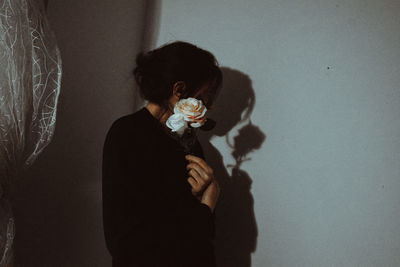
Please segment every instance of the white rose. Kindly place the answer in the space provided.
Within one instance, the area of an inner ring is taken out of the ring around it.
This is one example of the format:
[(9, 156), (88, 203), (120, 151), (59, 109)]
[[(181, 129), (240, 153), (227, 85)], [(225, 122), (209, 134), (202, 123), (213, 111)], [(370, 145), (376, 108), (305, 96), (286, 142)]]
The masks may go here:
[(207, 110), (207, 108), (203, 105), (202, 101), (195, 98), (190, 97), (186, 99), (181, 99), (181, 100), (177, 102), (174, 108), (174, 113), (177, 114), (181, 114), (184, 116), (184, 120), (188, 122), (190, 126), (195, 128), (200, 127), (205, 123), (206, 119), (204, 116)]
[(184, 131), (187, 127), (187, 123), (184, 119), (184, 118), (183, 114), (177, 113), (172, 115), (171, 115), (166, 122), (166, 125), (170, 128), (172, 132), (176, 132), (181, 135), (182, 135)]
[(175, 104), (174, 109), (174, 114), (169, 117), (166, 123), (166, 125), (170, 128), (172, 132), (176, 132), (180, 135), (182, 135), (187, 127), (189, 122), (190, 126), (195, 128), (200, 127), (206, 122), (206, 118), (204, 116), (207, 110), (205, 106), (203, 105), (202, 101), (194, 98), (185, 98), (187, 99), (182, 99)]

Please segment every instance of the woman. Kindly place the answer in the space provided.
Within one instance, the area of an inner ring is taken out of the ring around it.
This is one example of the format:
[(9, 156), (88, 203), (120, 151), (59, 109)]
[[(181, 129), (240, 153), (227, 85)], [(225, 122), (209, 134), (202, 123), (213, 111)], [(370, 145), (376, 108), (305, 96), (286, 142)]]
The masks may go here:
[(201, 146), (196, 137), (194, 128), (190, 128), (184, 136), (190, 135), (194, 141), (189, 154), (185, 148), (184, 138), (179, 136), (167, 126), (167, 121), (174, 112), (174, 108), (178, 101), (191, 97), (202, 101), (206, 108), (210, 109), (221, 85), (222, 75), (215, 58), (211, 53), (186, 42), (174, 42), (149, 52), (139, 54), (136, 59), (135, 79), (139, 87), (141, 96), (148, 101), (147, 105), (134, 113), (117, 119), (108, 131), (103, 148), (103, 217), (106, 245), (112, 257), (113, 266), (162, 267), (178, 267), (215, 266), (215, 258), (212, 240), (215, 236), (215, 208), (219, 194), (219, 187), (211, 168), (205, 160)]

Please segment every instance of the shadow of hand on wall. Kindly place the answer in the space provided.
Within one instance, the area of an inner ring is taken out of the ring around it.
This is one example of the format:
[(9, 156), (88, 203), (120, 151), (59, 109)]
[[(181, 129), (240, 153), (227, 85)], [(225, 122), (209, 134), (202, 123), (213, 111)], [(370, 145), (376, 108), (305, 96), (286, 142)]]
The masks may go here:
[[(200, 132), (199, 136), (208, 164), (213, 168), (215, 176), (220, 185), (221, 191), (216, 210), (216, 230), (215, 247), (218, 267), (251, 267), (251, 253), (256, 250), (258, 232), (254, 209), (254, 201), (250, 191), (252, 182), (251, 178), (245, 171), (240, 169), (242, 162), (252, 159), (246, 156), (252, 151), (260, 148), (265, 139), (264, 135), (257, 126), (253, 125), (249, 119), (254, 107), (255, 97), (249, 76), (238, 71), (223, 67), (222, 69), (224, 77), (224, 84), (218, 95), (214, 109), (209, 111), (208, 116), (217, 122), (215, 128), (207, 132)], [(236, 163), (225, 166), (222, 155), (210, 142), (213, 136), (225, 137), (227, 145)], [(229, 141), (229, 134), (235, 126), (242, 126), (233, 139), (233, 143)], [(227, 168), (233, 168), (230, 175)], [(247, 121), (246, 126), (240, 124)]]

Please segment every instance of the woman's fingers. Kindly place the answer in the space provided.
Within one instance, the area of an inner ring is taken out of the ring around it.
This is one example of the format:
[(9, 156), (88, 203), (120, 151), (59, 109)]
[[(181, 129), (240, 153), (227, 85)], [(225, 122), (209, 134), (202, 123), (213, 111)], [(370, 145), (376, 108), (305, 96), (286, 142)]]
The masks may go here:
[[(192, 192), (195, 196), (196, 195), (201, 192), (211, 183), (211, 180), (208, 175), (206, 178), (203, 178), (195, 168), (193, 168), (193, 163), (192, 165), (188, 165), (188, 169), (190, 169), (188, 173), (191, 177), (188, 180), (192, 187)], [(198, 168), (200, 167), (196, 166), (197, 169), (200, 169)]]
[(201, 158), (193, 155), (188, 154), (184, 157), (188, 160), (192, 162), (194, 162), (200, 165), (206, 172), (211, 174), (213, 173), (213, 169)]
[(192, 188), (192, 193), (195, 195), (200, 192), (202, 191), (202, 189), (200, 185), (193, 177), (189, 177), (187, 180), (191, 186)]
[(189, 163), (186, 167), (187, 170), (194, 169), (203, 179), (208, 180), (209, 180), (209, 176), (203, 168), (201, 168), (201, 166), (195, 163)]
[(188, 179), (192, 178), (191, 179), (189, 182), (191, 185), (193, 189), (194, 193), (198, 193), (202, 191), (208, 186), (209, 182), (208, 182), (200, 176), (198, 172), (194, 169), (190, 169), (188, 173), (191, 177)]
[(196, 180), (192, 177), (189, 177), (187, 180), (192, 187), (192, 188), (196, 190), (198, 188), (198, 184)]
[(191, 175), (198, 183), (201, 186), (202, 190), (206, 187), (212, 182), (213, 178), (211, 175), (209, 175), (202, 170), (199, 165), (198, 165), (194, 163), (191, 163), (187, 165), (187, 169), (189, 170), (189, 175)]
[(197, 181), (195, 182), (201, 183), (203, 180), (199, 174), (195, 169), (190, 169), (188, 173), (191, 176)]
[(189, 163), (186, 167), (189, 171), (188, 173), (192, 176), (188, 178), (188, 182), (191, 184), (192, 188), (192, 193), (195, 195), (205, 190), (210, 184), (213, 180), (213, 171), (211, 167), (201, 158), (191, 155), (186, 155), (186, 159), (190, 162)]

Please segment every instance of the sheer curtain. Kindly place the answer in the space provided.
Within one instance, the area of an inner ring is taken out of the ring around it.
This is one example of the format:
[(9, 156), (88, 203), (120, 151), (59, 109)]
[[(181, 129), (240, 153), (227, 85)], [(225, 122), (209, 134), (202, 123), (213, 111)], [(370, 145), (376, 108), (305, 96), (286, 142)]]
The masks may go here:
[(42, 0), (1, 0), (0, 5), (0, 137), (0, 266), (12, 266), (12, 245), (15, 232), (13, 217), (9, 202), (10, 187), (18, 177), (18, 171), (31, 165), (44, 148), (48, 145), (53, 135), (55, 126), (57, 102), (60, 91), (61, 71), (61, 59), (54, 35), (51, 31), (46, 16)]

